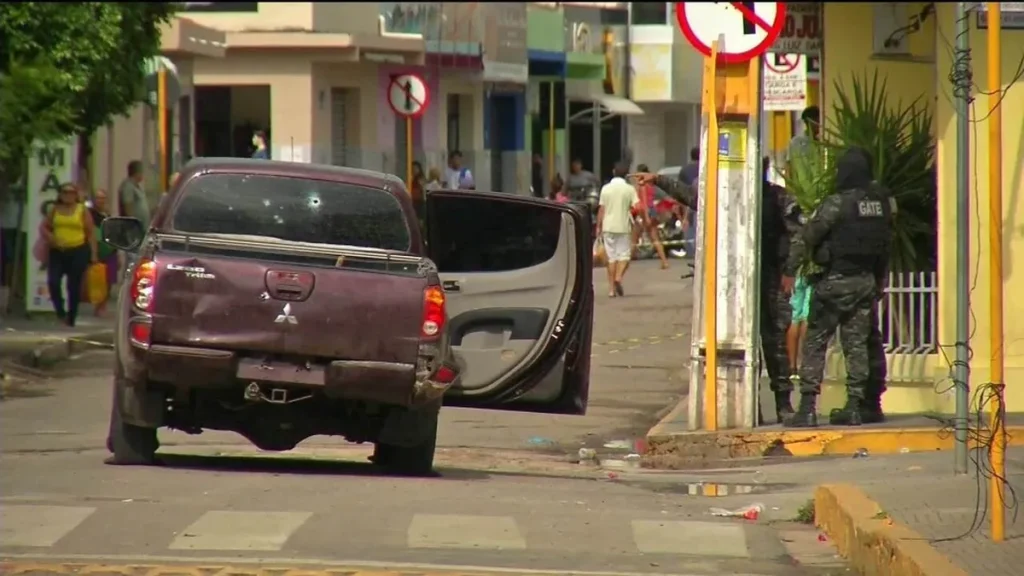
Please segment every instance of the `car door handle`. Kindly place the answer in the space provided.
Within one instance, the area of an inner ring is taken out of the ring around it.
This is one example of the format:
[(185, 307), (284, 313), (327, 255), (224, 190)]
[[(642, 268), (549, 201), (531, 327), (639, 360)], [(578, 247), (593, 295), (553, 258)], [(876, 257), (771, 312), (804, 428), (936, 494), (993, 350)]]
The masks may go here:
[(461, 292), (461, 287), (459, 281), (455, 280), (446, 280), (442, 282), (443, 291), (448, 292)]

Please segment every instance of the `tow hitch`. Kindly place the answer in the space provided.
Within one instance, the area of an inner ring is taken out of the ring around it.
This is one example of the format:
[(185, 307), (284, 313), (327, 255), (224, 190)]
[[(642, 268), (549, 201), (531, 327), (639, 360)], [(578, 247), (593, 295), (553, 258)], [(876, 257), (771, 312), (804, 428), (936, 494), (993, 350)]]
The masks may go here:
[(312, 398), (313, 394), (309, 392), (300, 393), (289, 398), (289, 390), (284, 388), (273, 388), (269, 389), (269, 395), (265, 394), (259, 383), (255, 382), (251, 382), (245, 389), (243, 396), (245, 401), (252, 402), (265, 402), (273, 404), (289, 404), (298, 402)]

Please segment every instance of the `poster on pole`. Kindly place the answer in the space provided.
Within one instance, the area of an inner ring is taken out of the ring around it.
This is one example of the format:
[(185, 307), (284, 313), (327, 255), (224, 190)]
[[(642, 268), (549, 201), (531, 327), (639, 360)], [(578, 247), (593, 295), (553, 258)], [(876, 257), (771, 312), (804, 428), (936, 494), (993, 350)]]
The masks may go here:
[(800, 54), (770, 52), (764, 60), (764, 71), (763, 98), (765, 111), (800, 111), (807, 107), (807, 59)]
[(39, 229), (49, 209), (56, 200), (62, 183), (76, 181), (78, 173), (76, 166), (78, 155), (77, 137), (72, 137), (67, 140), (44, 143), (37, 141), (29, 158), (26, 182), (26, 199), (24, 220), (27, 241), (25, 257), (26, 267), (26, 312), (52, 312), (47, 283), (46, 263), (37, 259), (32, 248), (40, 238)]

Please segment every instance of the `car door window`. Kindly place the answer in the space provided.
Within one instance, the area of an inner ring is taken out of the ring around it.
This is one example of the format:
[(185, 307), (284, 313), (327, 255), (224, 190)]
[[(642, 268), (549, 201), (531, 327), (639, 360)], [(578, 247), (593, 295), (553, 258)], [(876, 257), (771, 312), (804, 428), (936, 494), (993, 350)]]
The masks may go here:
[(471, 199), (462, 198), (454, 202), (439, 200), (432, 226), (428, 232), (436, 266), (441, 273), (506, 272), (535, 266), (551, 259), (557, 250), (562, 223), (559, 211), (537, 205), (504, 203), (482, 200), (476, 203)]

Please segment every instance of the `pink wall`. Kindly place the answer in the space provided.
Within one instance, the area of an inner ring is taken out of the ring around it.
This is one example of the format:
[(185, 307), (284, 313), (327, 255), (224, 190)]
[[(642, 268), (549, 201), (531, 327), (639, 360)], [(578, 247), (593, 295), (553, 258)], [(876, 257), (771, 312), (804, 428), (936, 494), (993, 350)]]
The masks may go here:
[(431, 98), (428, 108), (422, 117), (414, 121), (414, 146), (419, 148), (436, 149), (443, 148), (439, 135), (439, 123), (443, 117), (441, 113), (444, 102), (438, 100), (438, 79), (431, 71), (415, 67), (381, 64), (378, 68), (378, 93), (383, 105), (380, 109), (382, 111), (377, 120), (378, 146), (382, 149), (393, 149), (395, 145), (396, 116), (386, 102), (391, 75), (414, 72), (423, 76), (426, 81)]

